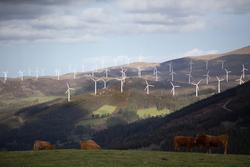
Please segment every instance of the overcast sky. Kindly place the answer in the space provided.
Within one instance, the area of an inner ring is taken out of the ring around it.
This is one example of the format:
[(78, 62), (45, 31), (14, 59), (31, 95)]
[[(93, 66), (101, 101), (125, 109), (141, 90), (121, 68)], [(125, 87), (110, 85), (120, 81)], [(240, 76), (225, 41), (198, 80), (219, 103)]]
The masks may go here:
[(128, 61), (132, 62), (140, 60), (151, 62), (159, 62), (184, 56), (223, 52), (250, 45), (250, 0), (182, 0), (178, 1), (174, 0), (76, 0), (72, 1), (66, 0), (0, 0), (0, 71), (8, 71), (10, 75), (16, 75), (18, 70), (23, 70), (27, 74), (37, 69), (42, 70), (46, 73), (54, 74), (55, 69), (57, 68), (64, 72), (76, 70), (81, 72), (83, 64), (86, 70), (123, 63)]

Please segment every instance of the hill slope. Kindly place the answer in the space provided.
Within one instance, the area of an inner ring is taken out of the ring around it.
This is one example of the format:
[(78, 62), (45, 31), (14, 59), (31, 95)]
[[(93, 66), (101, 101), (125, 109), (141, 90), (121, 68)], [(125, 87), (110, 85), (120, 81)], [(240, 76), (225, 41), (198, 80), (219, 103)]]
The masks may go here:
[(228, 133), (230, 137), (230, 153), (246, 153), (250, 154), (250, 114), (249, 110), (250, 106), (249, 100), (250, 96), (250, 82), (245, 84), (215, 95), (186, 107), (163, 118), (160, 117), (148, 119), (125, 126), (119, 126), (108, 129), (98, 133), (94, 136), (96, 141), (106, 148), (113, 148), (128, 149), (134, 148), (155, 147), (156, 149), (173, 150), (173, 137), (176, 135), (194, 135), (203, 133), (214, 134)]

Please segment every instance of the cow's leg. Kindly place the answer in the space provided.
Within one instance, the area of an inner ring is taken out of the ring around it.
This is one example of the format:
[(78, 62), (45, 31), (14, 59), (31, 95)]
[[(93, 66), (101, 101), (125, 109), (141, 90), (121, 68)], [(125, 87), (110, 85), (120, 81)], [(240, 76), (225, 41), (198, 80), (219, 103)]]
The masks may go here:
[(228, 145), (227, 141), (224, 145), (224, 154), (227, 154), (228, 149)]
[(178, 147), (176, 142), (175, 145), (175, 151), (178, 151)]
[(190, 145), (189, 151), (192, 152), (192, 147)]

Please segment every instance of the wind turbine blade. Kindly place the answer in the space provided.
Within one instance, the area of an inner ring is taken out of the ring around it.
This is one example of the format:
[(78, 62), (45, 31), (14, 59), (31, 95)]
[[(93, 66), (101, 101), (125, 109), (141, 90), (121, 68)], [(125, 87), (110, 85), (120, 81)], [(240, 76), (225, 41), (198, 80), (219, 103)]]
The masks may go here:
[(173, 88), (175, 86), (173, 84), (170, 80), (170, 82)]

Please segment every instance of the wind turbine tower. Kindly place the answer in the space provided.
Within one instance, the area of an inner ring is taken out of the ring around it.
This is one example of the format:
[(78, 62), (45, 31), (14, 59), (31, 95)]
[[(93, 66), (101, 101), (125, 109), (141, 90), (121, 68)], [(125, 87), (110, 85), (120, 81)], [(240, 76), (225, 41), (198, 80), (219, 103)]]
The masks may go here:
[(74, 69), (73, 74), (73, 78), (75, 81), (77, 73), (75, 69)]
[(137, 67), (138, 72), (138, 76), (140, 79), (142, 75), (142, 71), (140, 67)]
[(107, 67), (105, 70), (105, 74), (106, 80), (108, 77), (108, 72), (110, 71)]
[(91, 77), (90, 79), (93, 81), (94, 81), (94, 86), (95, 84), (94, 89), (94, 93), (96, 96), (97, 92), (97, 83), (99, 80), (100, 79), (96, 79)]
[(235, 80), (238, 81), (239, 81), (239, 85), (242, 85), (244, 82), (242, 74), (239, 79)]
[(218, 62), (222, 63), (221, 64), (221, 68), (223, 71), (224, 67), (225, 60), (219, 60)]
[(168, 64), (169, 68), (169, 72), (171, 72), (172, 68), (172, 62), (169, 62)]
[(19, 75), (19, 76), (22, 82), (24, 79), (24, 72), (20, 70), (18, 71)]
[(8, 72), (3, 72), (4, 78), (4, 83), (3, 81), (4, 85), (7, 81), (7, 78)]
[(220, 77), (216, 76), (218, 83), (218, 93), (222, 92), (221, 91), (221, 81), (225, 81), (224, 80), (223, 78), (218, 78)]
[(192, 72), (193, 66), (194, 62), (193, 64), (192, 58), (189, 63), (190, 72)]
[(196, 97), (198, 97), (199, 85), (202, 80), (200, 80), (200, 81), (196, 83), (192, 82), (192, 85), (196, 86)]
[(228, 83), (229, 79), (229, 73), (231, 73), (231, 71), (230, 71), (225, 68), (226, 76), (226, 80)]
[(169, 75), (171, 75), (171, 80), (173, 83), (174, 79), (174, 75), (176, 74), (173, 69), (172, 67), (172, 70)]
[(206, 60), (206, 70), (208, 70), (208, 66), (209, 60)]
[(67, 101), (70, 102), (71, 100), (71, 91), (75, 89), (71, 88), (70, 87), (68, 83), (67, 84), (67, 91), (64, 93), (67, 94)]
[(146, 94), (149, 95), (151, 93), (149, 91), (150, 87), (154, 87), (154, 85), (150, 85), (147, 81), (148, 80), (145, 80), (146, 84), (146, 86), (144, 90), (146, 90)]
[[(189, 73), (185, 74), (188, 76), (188, 83), (191, 84), (191, 79), (192, 75), (190, 71)], [(171, 81), (171, 83), (172, 83), (172, 82)]]
[(101, 78), (100, 80), (102, 80), (104, 84), (103, 90), (104, 89), (108, 88), (107, 87), (107, 82), (110, 80), (108, 79)]
[(171, 82), (170, 82), (172, 86), (172, 87), (171, 91), (173, 96), (175, 96), (175, 88), (179, 87), (181, 86), (177, 86), (175, 85)]
[(248, 70), (243, 63), (242, 68), (242, 79), (246, 78), (245, 77), (245, 71), (249, 71)]
[(125, 78), (121, 77), (123, 78), (114, 78), (119, 81), (120, 81), (120, 92), (123, 93), (123, 88), (125, 81), (126, 78), (124, 77)]
[(158, 67), (154, 67), (154, 73), (153, 73), (155, 76), (155, 81), (158, 81), (158, 73), (160, 73), (157, 68)]
[(210, 77), (209, 75), (209, 71), (206, 71), (208, 72), (204, 75), (206, 78), (206, 84), (208, 85)]
[(55, 72), (56, 72), (57, 80), (60, 80), (60, 70), (56, 69)]
[(40, 79), (39, 78), (39, 71), (40, 70), (36, 69), (36, 80)]

